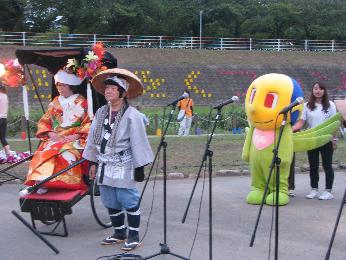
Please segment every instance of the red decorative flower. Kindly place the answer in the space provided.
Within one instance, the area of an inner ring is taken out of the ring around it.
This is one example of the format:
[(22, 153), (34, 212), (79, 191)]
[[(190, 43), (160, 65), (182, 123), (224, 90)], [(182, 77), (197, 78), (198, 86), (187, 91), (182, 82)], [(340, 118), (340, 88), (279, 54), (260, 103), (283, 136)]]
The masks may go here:
[(77, 75), (80, 79), (84, 79), (85, 77), (85, 68), (81, 67), (79, 68), (77, 68)]
[(85, 77), (90, 79), (96, 75), (99, 72), (103, 70), (108, 69), (104, 66), (102, 66), (102, 60), (104, 57), (105, 52), (104, 45), (102, 42), (97, 42), (97, 43), (93, 45), (92, 50), (88, 52), (88, 53), (80, 63), (75, 59), (69, 59), (66, 66), (70, 71), (74, 73), (83, 81)]
[(105, 52), (104, 45), (102, 42), (98, 42), (96, 43), (95, 43), (92, 49), (95, 54), (99, 57), (99, 60), (102, 60), (104, 57)]
[(17, 59), (13, 59), (6, 62), (4, 67), (5, 71), (3, 75), (1, 77), (1, 82), (5, 85), (9, 87), (18, 87), (25, 84), (24, 75), (24, 70), (22, 66), (20, 64)]

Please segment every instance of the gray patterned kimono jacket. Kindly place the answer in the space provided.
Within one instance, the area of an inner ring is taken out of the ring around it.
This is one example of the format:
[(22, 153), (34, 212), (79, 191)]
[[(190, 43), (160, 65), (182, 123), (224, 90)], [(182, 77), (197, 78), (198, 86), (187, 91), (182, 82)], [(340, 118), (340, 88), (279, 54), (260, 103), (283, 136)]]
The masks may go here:
[[(100, 115), (101, 108), (96, 112), (95, 117), (91, 126), (85, 149), (83, 153), (83, 158), (93, 162), (98, 163), (97, 178), (98, 184), (121, 188), (136, 188), (136, 182), (134, 179), (134, 168), (136, 168), (147, 165), (153, 161), (153, 153), (147, 137), (142, 115), (134, 108), (129, 106), (124, 113), (119, 123), (115, 138), (115, 146), (109, 147), (107, 144), (103, 154), (101, 151), (101, 145), (98, 145), (93, 142), (94, 131), (96, 130), (98, 120), (104, 120)], [(102, 137), (105, 133), (104, 127), (102, 131)], [(101, 170), (103, 166), (103, 173), (101, 176)]]

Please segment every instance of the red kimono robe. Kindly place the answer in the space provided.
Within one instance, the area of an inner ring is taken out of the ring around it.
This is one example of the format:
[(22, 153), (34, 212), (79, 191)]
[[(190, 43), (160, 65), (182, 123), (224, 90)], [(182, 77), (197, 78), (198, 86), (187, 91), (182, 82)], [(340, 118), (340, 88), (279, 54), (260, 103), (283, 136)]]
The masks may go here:
[[(82, 95), (75, 94), (68, 98), (65, 98), (61, 96), (57, 97), (50, 103), (47, 111), (38, 122), (38, 129), (36, 136), (41, 139), (41, 143), (34, 155), (29, 167), (29, 170), (25, 184), (30, 186), (50, 176), (67, 167), (73, 163), (81, 159), (81, 151), (85, 146), (87, 137), (91, 123), (87, 111), (87, 101)], [(79, 165), (43, 185), (44, 186), (50, 188), (80, 189), (85, 187), (82, 177), (83, 171), (83, 165)], [(69, 142), (60, 140), (55, 142), (48, 139), (48, 132), (53, 131), (62, 137), (64, 137), (75, 134), (80, 134), (80, 139), (73, 142)]]

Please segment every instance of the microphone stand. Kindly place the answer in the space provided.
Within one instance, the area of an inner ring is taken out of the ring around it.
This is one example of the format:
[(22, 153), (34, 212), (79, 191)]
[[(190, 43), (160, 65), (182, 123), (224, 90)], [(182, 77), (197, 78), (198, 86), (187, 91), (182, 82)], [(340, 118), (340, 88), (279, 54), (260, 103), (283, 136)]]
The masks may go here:
[(338, 226), (341, 215), (343, 210), (344, 204), (346, 204), (346, 187), (344, 193), (344, 194), (342, 198), (340, 207), (338, 213), (335, 225), (334, 226), (333, 232), (331, 238), (328, 248), (325, 258), (325, 260), (329, 260), (334, 240)]
[(219, 106), (214, 108), (218, 109), (217, 110), (217, 113), (211, 133), (209, 135), (206, 145), (205, 149), (200, 166), (190, 197), (183, 217), (182, 222), (182, 223), (186, 223), (185, 222), (188, 212), (194, 193), (196, 186), (202, 170), (203, 166), (207, 160), (208, 157), (208, 163), (209, 185), (209, 259), (212, 260), (212, 163), (213, 151), (210, 150), (210, 146), (216, 127), (221, 115), (221, 111), (223, 106)]
[(138, 204), (138, 208), (140, 204), (145, 190), (149, 180), (154, 166), (162, 147), (163, 147), (163, 198), (164, 228), (164, 239), (163, 243), (160, 243), (160, 248), (161, 246), (160, 252), (154, 254), (144, 258), (145, 259), (149, 259), (155, 257), (159, 255), (168, 254), (184, 260), (188, 260), (190, 259), (171, 252), (169, 247), (167, 244), (167, 195), (166, 197), (167, 191), (166, 187), (167, 173), (167, 160), (166, 156), (167, 152), (167, 143), (165, 140), (165, 136), (170, 123), (172, 120), (176, 106), (176, 102), (172, 104), (172, 108), (169, 116), (168, 121), (161, 136), (161, 139), (155, 155), (154, 161), (152, 162), (151, 167), (140, 198)]
[(279, 194), (280, 172), (280, 168), (281, 160), (278, 156), (278, 153), (281, 139), (284, 128), (286, 124), (287, 118), (287, 113), (291, 111), (288, 111), (284, 113), (284, 117), (281, 125), (279, 131), (278, 140), (273, 150), (273, 158), (270, 166), (270, 170), (269, 174), (264, 191), (261, 203), (256, 221), (250, 244), (250, 247), (252, 247), (254, 243), (255, 237), (261, 214), (268, 189), (269, 184), (272, 174), (274, 167), (276, 168), (276, 185), (275, 190), (276, 188), (275, 207), (275, 260), (279, 259), (278, 258), (278, 253), (279, 231)]

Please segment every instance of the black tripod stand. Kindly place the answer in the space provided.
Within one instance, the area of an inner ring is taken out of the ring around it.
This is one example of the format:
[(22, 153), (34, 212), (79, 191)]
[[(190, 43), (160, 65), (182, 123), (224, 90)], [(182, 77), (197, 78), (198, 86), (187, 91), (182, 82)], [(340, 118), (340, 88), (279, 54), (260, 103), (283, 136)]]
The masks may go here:
[(166, 158), (167, 150), (167, 143), (165, 140), (165, 136), (170, 123), (172, 120), (174, 112), (176, 107), (176, 103), (172, 103), (172, 109), (169, 116), (168, 121), (161, 136), (161, 138), (154, 160), (152, 164), (145, 184), (139, 201), (138, 205), (140, 205), (143, 195), (147, 185), (154, 166), (162, 147), (163, 147), (163, 193), (164, 227), (164, 238), (163, 243), (160, 243), (160, 248), (161, 246), (160, 252), (154, 254), (146, 257), (143, 259), (149, 259), (155, 257), (159, 255), (166, 254), (172, 255), (180, 259), (189, 260), (189, 259), (174, 253), (170, 251), (170, 248), (168, 247), (167, 240), (167, 195), (166, 183), (167, 181), (167, 156)]
[(250, 247), (252, 247), (254, 243), (255, 237), (261, 214), (263, 208), (267, 193), (269, 184), (272, 174), (274, 166), (276, 170), (276, 188), (275, 186), (276, 191), (274, 203), (275, 203), (275, 260), (279, 259), (278, 258), (278, 252), (279, 230), (279, 194), (280, 172), (280, 168), (281, 160), (278, 156), (279, 147), (283, 131), (286, 124), (287, 119), (287, 115), (288, 111), (284, 113), (284, 117), (279, 131), (278, 140), (273, 150), (273, 157), (271, 162), (269, 175), (267, 180), (258, 214), (255, 225), (250, 244)]
[(217, 110), (217, 113), (212, 130), (208, 138), (200, 167), (193, 187), (188, 203), (187, 207), (184, 214), (182, 221), (182, 223), (186, 223), (185, 222), (190, 205), (193, 197), (196, 186), (201, 173), (201, 171), (204, 165), (208, 158), (208, 163), (209, 185), (209, 259), (212, 260), (212, 163), (213, 151), (210, 150), (210, 145), (218, 122), (221, 115), (221, 111), (223, 106), (219, 106), (214, 108), (218, 109)]
[(342, 200), (341, 199), (341, 204), (339, 210), (336, 221), (333, 231), (332, 235), (327, 252), (325, 258), (325, 260), (329, 260), (334, 240), (338, 226), (341, 215), (343, 210), (344, 204), (346, 204), (346, 187), (344, 193)]

